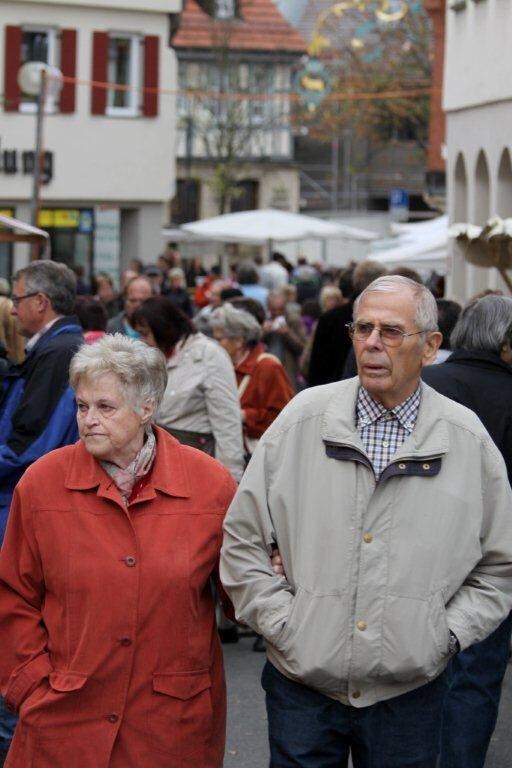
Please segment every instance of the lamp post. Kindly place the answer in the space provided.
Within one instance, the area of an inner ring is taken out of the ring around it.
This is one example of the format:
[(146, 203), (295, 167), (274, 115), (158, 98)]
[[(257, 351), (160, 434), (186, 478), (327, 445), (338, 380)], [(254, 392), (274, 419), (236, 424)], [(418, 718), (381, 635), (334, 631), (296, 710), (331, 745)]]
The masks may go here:
[[(36, 126), (35, 147), (33, 169), (31, 205), (31, 222), (33, 226), (38, 227), (38, 216), (40, 205), (40, 195), (44, 157), (43, 144), (43, 136), (44, 118), (47, 96), (56, 99), (62, 86), (62, 74), (59, 69), (50, 66), (43, 62), (28, 62), (20, 68), (18, 75), (18, 84), (23, 92), (32, 96), (37, 96)], [(38, 244), (33, 244), (31, 260), (37, 260), (39, 256)]]

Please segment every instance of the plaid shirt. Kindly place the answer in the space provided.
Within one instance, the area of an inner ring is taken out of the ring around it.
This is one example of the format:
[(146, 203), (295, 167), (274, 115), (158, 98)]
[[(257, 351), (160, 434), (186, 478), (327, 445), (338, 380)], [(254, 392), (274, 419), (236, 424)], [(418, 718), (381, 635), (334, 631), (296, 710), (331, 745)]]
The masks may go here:
[(419, 384), (416, 391), (401, 404), (390, 410), (375, 401), (364, 388), (360, 386), (356, 406), (356, 427), (360, 434), (364, 447), (373, 466), (377, 480), (393, 456), (413, 430), (417, 419), (421, 397), (421, 389)]

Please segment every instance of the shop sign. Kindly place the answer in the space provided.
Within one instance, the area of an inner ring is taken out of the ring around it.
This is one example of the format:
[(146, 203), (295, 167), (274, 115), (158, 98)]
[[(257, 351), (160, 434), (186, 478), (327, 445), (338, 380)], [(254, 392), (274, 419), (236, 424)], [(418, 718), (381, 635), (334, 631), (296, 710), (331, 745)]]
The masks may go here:
[(38, 226), (45, 229), (50, 228), (56, 228), (79, 229), (81, 211), (72, 209), (41, 209), (38, 214)]
[[(7, 175), (16, 175), (20, 173), (24, 175), (33, 175), (35, 159), (35, 151), (22, 151), (14, 149), (5, 149), (0, 152), (0, 173)], [(53, 152), (44, 152), (43, 157), (41, 180), (42, 184), (48, 184), (53, 177)]]

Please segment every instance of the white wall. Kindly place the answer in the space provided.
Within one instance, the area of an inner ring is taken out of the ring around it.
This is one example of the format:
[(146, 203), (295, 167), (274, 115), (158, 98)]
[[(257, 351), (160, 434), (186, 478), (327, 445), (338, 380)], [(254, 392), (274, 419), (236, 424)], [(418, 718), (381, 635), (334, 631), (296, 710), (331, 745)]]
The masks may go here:
[(512, 59), (510, 41), (510, 34), (512, 30), (512, 3), (508, 0), (467, 0), (465, 7), (459, 11), (450, 10), (451, 0), (447, 0), (444, 94), (443, 102), (445, 110), (450, 111), (474, 105), (512, 98)]
[[(160, 202), (170, 197), (174, 183), (175, 97), (159, 95), (159, 117), (116, 118), (90, 115), (91, 92), (89, 86), (77, 86), (76, 112), (68, 115), (48, 115), (44, 122), (44, 148), (54, 153), (54, 179), (43, 188), (43, 201), (81, 202), (94, 201), (149, 201)], [(160, 88), (176, 89), (177, 67), (174, 53), (167, 45), (168, 23), (166, 14), (181, 8), (181, 0), (115, 3), (130, 8), (147, 8), (150, 12), (135, 10), (107, 10), (113, 3), (88, 3), (102, 7), (87, 8), (84, 3), (66, 3), (65, 11), (59, 2), (15, 2), (2, 2), (2, 25), (31, 23), (78, 30), (77, 51), (77, 78), (87, 80), (91, 77), (92, 31), (123, 30), (160, 37)], [(0, 135), (3, 148), (33, 150), (35, 138), (35, 116), (31, 114), (1, 112)], [(31, 176), (0, 174), (0, 198), (13, 201), (27, 199), (31, 192)], [(0, 55), (0, 84), (4, 79), (4, 56)], [(154, 13), (159, 7), (161, 14)]]

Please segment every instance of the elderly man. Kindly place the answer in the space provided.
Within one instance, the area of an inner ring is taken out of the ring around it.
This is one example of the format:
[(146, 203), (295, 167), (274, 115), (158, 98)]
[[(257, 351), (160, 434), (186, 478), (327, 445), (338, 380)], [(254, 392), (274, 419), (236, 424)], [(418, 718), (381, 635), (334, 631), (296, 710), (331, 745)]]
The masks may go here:
[[(452, 655), (491, 634), (512, 608), (512, 496), (502, 456), (475, 415), (420, 382), (421, 369), (435, 358), (441, 339), (437, 329), (435, 300), (427, 288), (399, 275), (379, 278), (364, 290), (354, 307), (354, 321), (350, 326), (360, 377), (304, 391), (293, 399), (262, 438), (226, 517), (221, 576), (235, 605), (237, 616), (266, 638), (269, 658), (262, 677), (267, 696), (272, 768), (332, 768), (346, 766), (350, 752), (355, 768), (434, 768), (439, 748), (442, 706), (447, 685), (444, 670)], [(273, 573), (270, 556), (275, 545), (280, 551), (286, 576)]]
[(140, 338), (138, 333), (131, 324), (131, 319), (137, 308), (147, 299), (154, 295), (151, 282), (147, 276), (137, 276), (128, 281), (124, 290), (124, 310), (109, 321), (107, 328), (107, 333), (121, 333), (129, 336), (133, 338)]
[[(78, 436), (75, 399), (68, 381), (68, 369), (71, 358), (83, 341), (82, 330), (77, 318), (72, 315), (75, 298), (76, 277), (66, 265), (48, 261), (37, 261), (18, 271), (14, 277), (12, 313), (16, 320), (19, 332), (28, 339), (26, 346), (26, 357), (22, 363), (11, 366), (4, 381), (0, 407), (0, 545), (3, 538), (13, 489), (27, 467), (37, 459), (56, 448), (75, 442)], [(0, 766), (9, 745), (14, 725), (14, 717), (4, 709), (0, 700)]]

